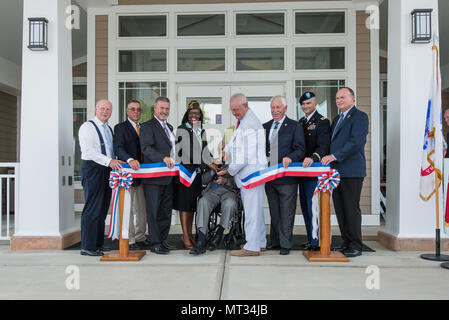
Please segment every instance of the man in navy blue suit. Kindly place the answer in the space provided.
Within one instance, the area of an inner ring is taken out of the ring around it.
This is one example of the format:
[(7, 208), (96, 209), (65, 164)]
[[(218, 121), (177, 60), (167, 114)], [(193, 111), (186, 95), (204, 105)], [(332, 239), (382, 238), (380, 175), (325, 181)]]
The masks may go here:
[(361, 255), (362, 248), (361, 217), (361, 212), (359, 204), (364, 177), (366, 176), (366, 161), (364, 149), (369, 128), (369, 120), (367, 114), (359, 110), (355, 106), (355, 98), (354, 91), (349, 88), (343, 88), (337, 92), (336, 99), (336, 103), (340, 113), (333, 121), (331, 129), (331, 137), (330, 154), (322, 158), (322, 164), (326, 165), (331, 164), (331, 167), (339, 171), (341, 178), (340, 185), (333, 192), (332, 197), (342, 238), (344, 242), (341, 251), (346, 257), (353, 257)]
[[(305, 153), (305, 143), (304, 134), (300, 123), (289, 118), (285, 114), (287, 110), (287, 106), (285, 98), (281, 96), (276, 96), (271, 99), (271, 112), (273, 119), (267, 122), (263, 125), (266, 133), (266, 149), (269, 166), (272, 166), (282, 162), (283, 167), (287, 168), (291, 162), (299, 162), (303, 160)], [(271, 244), (266, 249), (280, 249), (280, 255), (288, 255), (292, 245), (292, 239), (297, 200), (298, 180), (294, 177), (284, 177), (265, 183), (265, 189), (269, 205), (271, 218), (270, 237)]]
[[(114, 129), (114, 150), (119, 160), (127, 162), (133, 170), (138, 170), (142, 161), (142, 155), (139, 138), (140, 132), (140, 125), (139, 121), (142, 113), (142, 109), (139, 101), (133, 100), (128, 103), (126, 110), (127, 120), (116, 125)], [(143, 187), (140, 179), (133, 179), (133, 183), (130, 189), (131, 201), (131, 214), (129, 224), (129, 241), (130, 249), (140, 249), (150, 245), (145, 236), (146, 228), (146, 207)], [(136, 217), (136, 224), (134, 224), (134, 214)]]

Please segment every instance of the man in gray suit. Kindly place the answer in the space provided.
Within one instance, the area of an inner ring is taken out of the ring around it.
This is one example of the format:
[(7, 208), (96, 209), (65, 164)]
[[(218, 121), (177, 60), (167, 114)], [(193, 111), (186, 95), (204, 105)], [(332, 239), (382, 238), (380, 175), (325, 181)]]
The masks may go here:
[(207, 245), (207, 249), (214, 250), (218, 247), (223, 237), (223, 233), (225, 229), (229, 228), (230, 222), (238, 208), (237, 196), (238, 190), (233, 177), (229, 175), (223, 176), (217, 176), (215, 170), (209, 170), (202, 174), (202, 184), (208, 186), (202, 191), (202, 196), (198, 202), (196, 219), (197, 233), (198, 237), (194, 247), (190, 252), (191, 254), (198, 255), (206, 252), (206, 237), (208, 230), (209, 217), (213, 209), (220, 204), (220, 210), (221, 214), (220, 223), (214, 236)]
[(224, 149), (226, 156), (226, 162), (230, 163), (227, 170), (222, 170), (217, 173), (220, 176), (228, 173), (235, 178), (236, 185), (240, 188), (245, 217), (245, 229), (246, 245), (240, 250), (235, 250), (230, 253), (234, 256), (259, 256), (261, 249), (266, 249), (266, 228), (264, 220), (264, 211), (263, 207), (264, 193), (264, 183), (258, 186), (250, 189), (246, 189), (242, 187), (241, 180), (251, 174), (267, 167), (267, 162), (265, 148), (265, 133), (261, 123), (253, 111), (249, 109), (247, 100), (244, 94), (239, 93), (233, 95), (230, 100), (230, 109), (234, 117), (238, 120), (236, 129), (230, 141)]

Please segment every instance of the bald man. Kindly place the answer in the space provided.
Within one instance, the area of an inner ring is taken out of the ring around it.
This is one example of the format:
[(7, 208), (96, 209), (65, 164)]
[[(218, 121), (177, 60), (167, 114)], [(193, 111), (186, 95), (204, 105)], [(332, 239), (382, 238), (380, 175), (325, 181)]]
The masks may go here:
[(79, 130), (79, 140), (81, 151), (82, 167), (81, 171), (82, 177), (82, 183), (85, 202), (81, 219), (81, 255), (94, 256), (103, 256), (105, 250), (103, 246), (104, 242), (105, 221), (111, 197), (111, 190), (109, 186), (109, 175), (111, 170), (118, 170), (122, 168), (119, 161), (115, 159), (113, 144), (113, 133), (111, 128), (107, 123), (111, 116), (112, 112), (112, 104), (107, 100), (100, 100), (96, 103), (95, 110), (95, 117), (82, 125)]

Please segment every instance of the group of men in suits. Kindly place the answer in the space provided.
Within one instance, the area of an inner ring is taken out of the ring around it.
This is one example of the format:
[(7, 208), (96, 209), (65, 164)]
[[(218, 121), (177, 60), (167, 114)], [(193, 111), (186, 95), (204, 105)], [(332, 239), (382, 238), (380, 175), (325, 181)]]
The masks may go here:
[[(308, 239), (305, 249), (312, 250), (319, 248), (317, 240), (312, 238), (312, 195), (316, 185), (316, 179), (283, 177), (249, 189), (242, 188), (242, 178), (280, 162), (286, 169), (292, 162), (303, 162), (303, 167), (310, 167), (315, 161), (339, 170), (341, 178), (340, 186), (333, 192), (334, 205), (343, 240), (342, 252), (349, 257), (359, 256), (362, 250), (360, 196), (364, 178), (366, 174), (366, 162), (364, 151), (369, 124), (367, 115), (355, 107), (355, 97), (352, 88), (343, 88), (337, 92), (336, 103), (341, 114), (333, 120), (332, 124), (318, 113), (316, 97), (312, 92), (305, 92), (299, 100), (305, 115), (299, 122), (286, 117), (287, 105), (285, 97), (277, 96), (271, 99), (272, 120), (262, 125), (253, 110), (249, 109), (246, 95), (239, 93), (230, 98), (230, 112), (238, 120), (235, 132), (223, 151), (228, 167), (217, 172), (218, 176), (233, 176), (236, 186), (240, 189), (245, 215), (245, 227), (246, 243), (241, 249), (230, 252), (234, 256), (257, 256), (266, 249), (280, 249), (280, 255), (290, 254), (298, 190), (298, 183), (302, 210), (306, 226)], [(103, 247), (104, 225), (111, 194), (108, 184), (109, 170), (121, 170), (121, 164), (115, 157), (127, 163), (135, 170), (139, 169), (141, 163), (164, 163), (169, 169), (175, 166), (175, 139), (172, 126), (166, 122), (170, 111), (170, 100), (164, 96), (155, 100), (153, 119), (142, 124), (138, 123), (142, 110), (139, 101), (131, 101), (126, 108), (128, 119), (115, 127), (115, 136), (107, 124), (112, 112), (112, 104), (106, 100), (100, 100), (95, 107), (95, 118), (83, 124), (78, 132), (83, 162), (82, 179), (85, 201), (82, 218), (82, 255), (101, 256), (107, 250)], [(151, 251), (158, 254), (167, 254), (174, 247), (166, 241), (171, 223), (171, 214), (173, 198), (173, 176), (136, 180), (131, 188), (133, 211), (137, 213), (135, 230), (132, 217), (130, 223), (130, 243), (137, 247), (150, 245)], [(263, 207), (264, 190), (267, 195), (271, 216), (270, 243), (267, 247)], [(146, 225), (148, 225), (149, 241), (145, 237)]]
[[(341, 178), (340, 186), (333, 192), (333, 199), (343, 241), (340, 251), (348, 257), (361, 256), (362, 247), (360, 197), (364, 178), (366, 174), (366, 162), (364, 151), (369, 124), (367, 115), (355, 107), (355, 95), (351, 88), (342, 88), (336, 94), (336, 104), (341, 114), (333, 120), (332, 124), (316, 110), (318, 103), (313, 92), (305, 92), (300, 98), (300, 103), (305, 116), (298, 121), (286, 117), (287, 105), (284, 97), (276, 96), (271, 99), (271, 113), (273, 119), (262, 125), (249, 106), (244, 94), (237, 94), (230, 98), (231, 111), (238, 121), (235, 133), (224, 150), (231, 163), (228, 169), (217, 174), (230, 174), (236, 178), (236, 183), (240, 187), (245, 213), (245, 224), (246, 244), (239, 250), (231, 251), (232, 256), (257, 256), (266, 249), (279, 249), (281, 255), (288, 255), (291, 248), (298, 190), (299, 185), (300, 201), (307, 232), (308, 242), (303, 245), (306, 250), (318, 250), (318, 239), (312, 237), (312, 198), (317, 182), (317, 178), (306, 178), (282, 177), (250, 189), (242, 188), (240, 179), (269, 166), (280, 164), (286, 169), (292, 162), (302, 162), (304, 167), (310, 167), (315, 161), (339, 170)], [(265, 188), (271, 216), (270, 237), (270, 244), (266, 247), (263, 207), (263, 188)], [(259, 130), (264, 129), (264, 140), (254, 137)], [(265, 154), (267, 161), (260, 157), (260, 153)]]

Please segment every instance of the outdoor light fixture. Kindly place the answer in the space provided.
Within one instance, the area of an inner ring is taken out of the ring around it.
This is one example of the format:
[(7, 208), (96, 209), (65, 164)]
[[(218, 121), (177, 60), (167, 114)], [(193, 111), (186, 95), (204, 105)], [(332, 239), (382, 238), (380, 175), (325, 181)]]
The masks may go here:
[(412, 43), (430, 43), (432, 37), (431, 18), (431, 14), (434, 9), (416, 9), (411, 12), (412, 20)]
[(29, 22), (29, 42), (28, 49), (35, 51), (43, 51), (48, 50), (48, 20), (45, 18), (28, 18)]

